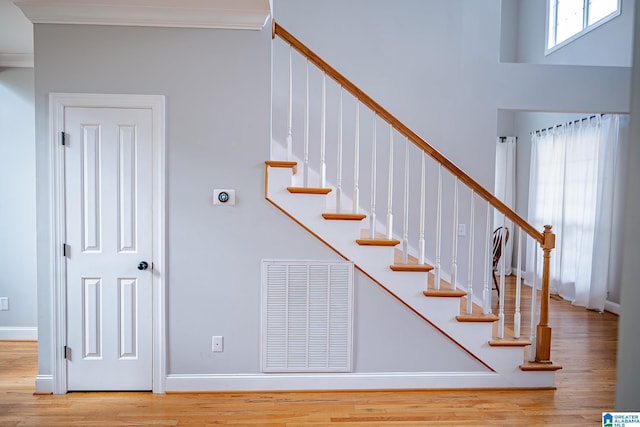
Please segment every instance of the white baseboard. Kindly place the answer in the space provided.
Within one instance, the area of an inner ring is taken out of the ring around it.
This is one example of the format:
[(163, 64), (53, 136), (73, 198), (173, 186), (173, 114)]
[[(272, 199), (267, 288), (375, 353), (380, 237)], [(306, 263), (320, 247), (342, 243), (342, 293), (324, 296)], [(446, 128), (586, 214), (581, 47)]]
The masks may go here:
[(36, 341), (38, 338), (38, 331), (37, 327), (0, 327), (0, 341)]
[(612, 302), (607, 300), (605, 303), (604, 310), (615, 314), (620, 315), (621, 309), (621, 308), (620, 304)]
[(37, 375), (35, 385), (35, 394), (53, 394), (53, 375)]
[(220, 391), (277, 391), (294, 390), (298, 391), (400, 389), (447, 389), (508, 387), (509, 385), (501, 375), (491, 372), (455, 372), (433, 373), (402, 373), (330, 374), (212, 374), (207, 375), (185, 374), (171, 374), (166, 377), (166, 392), (197, 392)]

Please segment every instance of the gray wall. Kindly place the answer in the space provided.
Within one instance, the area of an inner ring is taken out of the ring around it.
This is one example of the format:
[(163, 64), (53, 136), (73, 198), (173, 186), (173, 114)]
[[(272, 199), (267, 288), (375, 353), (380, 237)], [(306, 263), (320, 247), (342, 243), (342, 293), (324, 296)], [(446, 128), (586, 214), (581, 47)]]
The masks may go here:
[[(260, 368), (260, 261), (265, 258), (337, 260), (337, 256), (264, 200), (264, 161), (269, 157), (271, 40), (269, 25), (261, 32), (245, 31), (35, 24), (37, 152), (39, 311), (41, 330), (39, 367), (41, 374), (51, 373), (49, 326), (50, 322), (49, 243), (49, 170), (47, 93), (54, 92), (165, 94), (167, 107), (168, 293), (168, 374), (258, 373)], [(423, 322), (362, 275), (356, 275), (356, 372), (483, 370), (478, 363)], [(211, 206), (213, 188), (235, 188), (238, 203), (235, 208)], [(211, 354), (211, 336), (222, 335), (226, 340), (223, 354)], [(380, 331), (384, 330), (392, 345), (380, 347)], [(440, 352), (428, 351), (437, 346)]]
[(504, 62), (515, 62), (545, 64), (558, 64), (630, 67), (632, 62), (632, 48), (630, 43), (633, 29), (634, 0), (621, 0), (621, 15), (611, 21), (592, 30), (570, 43), (545, 56), (546, 38), (546, 27), (547, 1), (517, 0), (503, 0), (502, 27), (502, 44), (501, 57)]
[[(36, 219), (35, 178), (34, 88), (34, 73), (32, 68), (0, 68), (0, 243), (0, 297), (9, 297), (9, 311), (0, 311), (0, 327), (9, 330), (16, 327), (23, 328), (35, 328), (37, 323), (36, 302), (36, 246), (35, 223)], [(14, 331), (9, 335), (15, 337), (18, 332)]]
[(634, 61), (634, 74), (632, 90), (632, 101), (630, 131), (630, 140), (628, 162), (631, 166), (628, 170), (626, 192), (626, 206), (623, 227), (625, 234), (623, 240), (622, 287), (622, 313), (620, 317), (618, 345), (616, 396), (615, 407), (616, 411), (637, 411), (640, 406), (640, 377), (637, 366), (638, 354), (640, 354), (640, 335), (637, 330), (640, 323), (640, 287), (637, 282), (640, 275), (640, 264), (637, 259), (640, 252), (640, 217), (637, 213), (640, 208), (640, 170), (637, 166), (640, 161), (640, 73), (640, 12), (640, 8), (635, 14)]

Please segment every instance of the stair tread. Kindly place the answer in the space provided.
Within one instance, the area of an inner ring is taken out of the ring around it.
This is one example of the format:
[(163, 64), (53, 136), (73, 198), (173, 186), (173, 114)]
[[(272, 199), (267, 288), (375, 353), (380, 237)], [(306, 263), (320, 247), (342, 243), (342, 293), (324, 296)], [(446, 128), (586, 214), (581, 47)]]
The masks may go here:
[(390, 265), (390, 269), (394, 271), (401, 272), (427, 272), (432, 271), (434, 267), (427, 264), (394, 264)]
[(527, 362), (519, 366), (519, 369), (523, 371), (555, 371), (563, 368), (561, 365), (550, 363)]
[(466, 295), (466, 292), (456, 289), (457, 290), (447, 289), (430, 289), (423, 291), (423, 295), (431, 297), (462, 297)]
[(264, 162), (267, 166), (279, 168), (291, 168), (294, 175), (297, 173), (297, 162), (293, 161), (272, 160), (268, 160)]
[(360, 220), (366, 218), (366, 214), (344, 213), (335, 213), (327, 212), (322, 214), (323, 218), (329, 220), (351, 220), (355, 221)]
[(400, 242), (399, 240), (391, 239), (392, 240), (384, 239), (357, 239), (356, 242), (357, 244), (365, 246), (395, 246), (399, 244)]
[(327, 194), (331, 192), (332, 190), (331, 188), (313, 187), (287, 187), (287, 189), (290, 193), (299, 194)]
[(509, 347), (516, 346), (514, 347), (521, 346), (526, 346), (531, 345), (531, 341), (527, 339), (517, 338), (494, 338), (488, 342), (490, 346), (511, 346)]
[(461, 322), (494, 322), (498, 320), (497, 316), (491, 313), (487, 314), (470, 314), (472, 315), (467, 314), (463, 314), (456, 316), (456, 319)]

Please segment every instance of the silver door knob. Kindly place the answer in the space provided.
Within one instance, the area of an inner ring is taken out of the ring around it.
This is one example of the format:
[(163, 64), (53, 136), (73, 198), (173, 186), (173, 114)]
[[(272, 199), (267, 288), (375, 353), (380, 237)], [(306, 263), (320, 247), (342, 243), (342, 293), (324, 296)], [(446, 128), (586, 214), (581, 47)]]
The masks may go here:
[(138, 264), (137, 269), (143, 271), (148, 269), (149, 265), (146, 261), (142, 261)]

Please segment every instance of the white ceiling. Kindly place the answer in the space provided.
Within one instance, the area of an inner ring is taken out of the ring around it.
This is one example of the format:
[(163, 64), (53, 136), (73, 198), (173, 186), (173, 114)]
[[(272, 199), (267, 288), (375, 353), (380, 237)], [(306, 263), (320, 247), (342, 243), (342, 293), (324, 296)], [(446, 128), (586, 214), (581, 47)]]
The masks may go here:
[(76, 0), (0, 0), (0, 67), (33, 67), (33, 27), (31, 22), (38, 23), (114, 25), (154, 26), (163, 27), (185, 27), (259, 30), (263, 28), (271, 14), (271, 0), (102, 0), (98, 1)]

